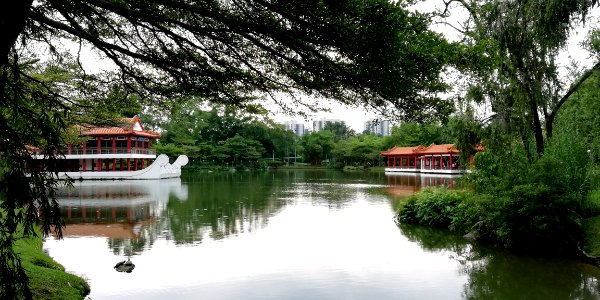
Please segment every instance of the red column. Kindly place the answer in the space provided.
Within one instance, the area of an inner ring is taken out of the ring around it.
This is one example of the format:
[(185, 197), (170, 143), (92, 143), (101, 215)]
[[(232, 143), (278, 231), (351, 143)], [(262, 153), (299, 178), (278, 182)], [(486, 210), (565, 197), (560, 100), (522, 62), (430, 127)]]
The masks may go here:
[(433, 169), (434, 162), (434, 158), (433, 155), (431, 155), (429, 160), (430, 162), (430, 169)]
[(449, 159), (450, 163), (450, 169), (452, 172), (453, 166), (453, 156), (454, 155), (450, 154), (450, 161)]
[(129, 171), (131, 170), (130, 166), (131, 168), (130, 162), (130, 158), (127, 158), (127, 171)]
[(72, 144), (70, 143), (68, 143), (68, 155), (70, 155), (72, 151)]
[[(98, 137), (97, 140), (97, 154), (101, 154), (101, 137)], [(97, 171), (101, 171), (102, 167), (102, 163), (100, 159), (97, 159), (96, 170)]]
[(115, 154), (116, 152), (116, 140), (113, 136), (112, 141), (112, 153)]
[(403, 157), (400, 157), (400, 168), (404, 167), (403, 166)]
[(137, 171), (138, 167), (138, 160), (136, 157), (134, 160), (134, 171)]
[(87, 165), (86, 164), (87, 160), (86, 159), (82, 159), (82, 171), (85, 172), (86, 170)]
[(127, 137), (127, 153), (131, 153), (131, 138), (129, 137)]

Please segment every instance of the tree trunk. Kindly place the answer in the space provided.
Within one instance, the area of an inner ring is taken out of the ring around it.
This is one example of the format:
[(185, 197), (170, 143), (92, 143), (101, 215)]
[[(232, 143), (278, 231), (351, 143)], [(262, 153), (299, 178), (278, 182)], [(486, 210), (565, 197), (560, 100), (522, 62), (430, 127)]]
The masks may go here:
[(14, 45), (19, 35), (21, 34), (25, 27), (26, 21), (29, 15), (33, 0), (25, 0), (21, 1), (12, 1), (8, 4), (2, 5), (2, 9), (0, 9), (0, 66), (5, 66), (8, 62), (8, 57), (11, 49)]
[(543, 156), (544, 152), (544, 140), (543, 131), (540, 120), (536, 102), (532, 99), (530, 99), (530, 112), (532, 113), (533, 121), (533, 126), (534, 134), (536, 145), (536, 150), (538, 157)]

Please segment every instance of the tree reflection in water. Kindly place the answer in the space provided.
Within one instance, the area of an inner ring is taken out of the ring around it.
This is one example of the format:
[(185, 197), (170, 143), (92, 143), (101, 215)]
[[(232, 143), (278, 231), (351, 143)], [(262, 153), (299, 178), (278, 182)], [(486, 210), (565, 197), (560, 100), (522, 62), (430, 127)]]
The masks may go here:
[(400, 224), (399, 228), (409, 240), (418, 244), (425, 250), (435, 252), (446, 252), (451, 257), (460, 262), (461, 267), (460, 272), (468, 276), (468, 281), (465, 285), (463, 295), (465, 299), (481, 300), (492, 299), (600, 299), (600, 269), (595, 266), (563, 259), (539, 258), (529, 257), (510, 254), (479, 246), (473, 245), (462, 237), (443, 230), (410, 225)]

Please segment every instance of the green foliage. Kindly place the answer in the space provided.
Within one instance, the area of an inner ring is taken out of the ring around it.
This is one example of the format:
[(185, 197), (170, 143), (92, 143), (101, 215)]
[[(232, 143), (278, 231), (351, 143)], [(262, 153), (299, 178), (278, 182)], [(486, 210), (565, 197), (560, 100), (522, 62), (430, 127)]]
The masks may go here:
[(385, 138), (384, 147), (387, 149), (391, 148), (397, 145), (400, 146), (415, 146), (422, 145), (427, 146), (433, 143), (439, 144), (452, 143), (450, 136), (444, 133), (442, 124), (434, 123), (421, 124), (412, 122), (406, 122), (392, 128), (391, 135)]
[(380, 154), (383, 149), (384, 138), (383, 137), (371, 134), (362, 134), (343, 140), (339, 140), (334, 146), (331, 152), (330, 167), (336, 169), (340, 169), (346, 166), (364, 166), (369, 167), (379, 165), (382, 161)]
[(444, 227), (464, 233), (473, 232), (480, 240), (515, 251), (534, 252), (550, 254), (560, 253), (575, 254), (583, 238), (582, 217), (592, 214), (596, 211), (597, 207), (589, 196), (592, 180), (592, 160), (586, 144), (571, 134), (558, 130), (551, 143), (546, 147), (544, 156), (529, 164), (523, 145), (497, 142), (475, 156), (475, 172), (464, 179), (465, 186), (473, 191), (457, 197), (455, 192), (442, 190), (421, 192), (401, 210), (399, 217), (401, 221)]
[(398, 218), (400, 222), (404, 222), (445, 228), (450, 227), (456, 214), (455, 209), (467, 194), (466, 192), (454, 190), (448, 190), (444, 188), (428, 188), (421, 191), (409, 199), (402, 208)]
[(225, 156), (225, 161), (235, 166), (242, 165), (244, 161), (251, 166), (256, 166), (259, 160), (262, 156), (264, 152), (264, 148), (259, 142), (236, 135), (235, 137), (219, 142), (221, 151)]
[(15, 250), (20, 256), (27, 275), (30, 279), (29, 284), (32, 294), (32, 299), (83, 299), (90, 291), (90, 287), (86, 281), (72, 274), (66, 273), (63, 266), (59, 264), (42, 251), (42, 243), (40, 238), (30, 238), (28, 239), (19, 239), (15, 244)]
[(327, 130), (321, 130), (323, 131), (312, 132), (303, 136), (299, 141), (299, 144), (301, 148), (301, 152), (304, 159), (314, 165), (320, 164), (324, 159), (331, 157), (331, 152), (334, 146), (333, 140), (334, 136), (332, 132)]
[(600, 215), (585, 219), (583, 222), (583, 226), (584, 234), (585, 238), (582, 247), (586, 254), (592, 256), (596, 257), (600, 257)]
[[(569, 0), (527, 1), (504, 1), (482, 0), (480, 1), (459, 1), (470, 15), (462, 43), (463, 47), (456, 58), (457, 66), (466, 76), (466, 100), (480, 104), (488, 102), (495, 114), (493, 117), (503, 123), (502, 129), (510, 134), (517, 134), (526, 145), (525, 149), (531, 162), (537, 157), (544, 155), (544, 149), (553, 135), (554, 121), (564, 103), (568, 103), (569, 94), (588, 76), (590, 71), (600, 69), (600, 64), (595, 65), (580, 76), (568, 76), (574, 80), (565, 83), (559, 76), (560, 62), (558, 56), (572, 33), (573, 24), (581, 21), (585, 22), (589, 11), (597, 4), (596, 0), (587, 1)], [(591, 35), (590, 49), (594, 47), (595, 34)], [(530, 139), (536, 142), (530, 147)]]

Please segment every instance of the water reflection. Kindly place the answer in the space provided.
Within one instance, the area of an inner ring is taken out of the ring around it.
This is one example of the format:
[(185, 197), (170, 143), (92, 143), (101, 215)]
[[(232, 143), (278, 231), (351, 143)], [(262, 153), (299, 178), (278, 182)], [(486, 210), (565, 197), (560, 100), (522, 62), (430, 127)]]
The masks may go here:
[[(319, 171), (286, 171), (275, 172), (210, 173), (190, 174), (172, 181), (112, 181), (76, 183), (75, 190), (60, 190), (59, 203), (67, 225), (64, 241), (49, 240), (44, 244), (51, 254), (69, 270), (90, 278), (93, 299), (162, 299), (176, 295), (176, 299), (197, 299), (199, 294), (208, 299), (531, 299), (600, 299), (597, 268), (570, 261), (547, 260), (513, 256), (472, 245), (462, 237), (440, 230), (394, 223), (393, 218), (398, 198), (389, 196), (411, 194), (424, 186), (443, 184), (455, 187), (458, 178)], [(114, 264), (125, 259), (136, 262), (134, 273), (115, 272)]]
[(460, 273), (467, 275), (469, 281), (465, 284), (462, 298), (467, 299), (480, 300), (493, 299), (600, 299), (600, 268), (572, 260), (527, 257), (514, 255), (479, 246), (474, 246), (461, 237), (446, 231), (419, 226), (400, 224), (399, 228), (408, 239), (420, 245), (425, 250), (444, 254), (458, 262)]
[(79, 181), (74, 183), (72, 188), (62, 188), (57, 191), (57, 198), (66, 227), (63, 231), (63, 237), (106, 237), (108, 246), (114, 254), (122, 254), (129, 257), (142, 252), (145, 248), (150, 248), (163, 228), (161, 216), (166, 205), (171, 199), (177, 202), (187, 201), (188, 195), (187, 186), (181, 184), (181, 180), (177, 178), (168, 180), (112, 181)]

